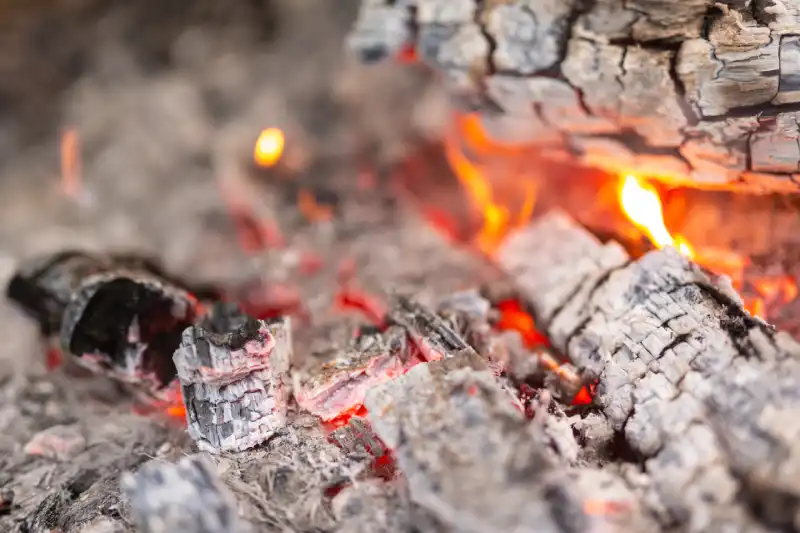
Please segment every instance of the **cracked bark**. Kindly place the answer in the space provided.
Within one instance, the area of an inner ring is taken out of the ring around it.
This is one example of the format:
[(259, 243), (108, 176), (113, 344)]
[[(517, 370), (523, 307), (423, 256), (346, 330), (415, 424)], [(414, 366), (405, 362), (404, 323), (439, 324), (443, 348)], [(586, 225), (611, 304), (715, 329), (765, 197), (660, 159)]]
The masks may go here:
[(712, 1), (624, 0), (513, 0), (506, 2), (415, 0), (365, 0), (350, 39), (350, 46), (366, 59), (388, 56), (404, 45), (414, 44), (420, 58), (445, 75), (454, 95), (478, 105), (489, 134), (501, 141), (563, 146), (582, 163), (616, 173), (634, 171), (674, 185), (711, 189), (732, 188), (757, 192), (797, 192), (800, 178), (796, 130), (785, 126), (797, 122), (800, 109), (800, 6), (795, 0)]
[(499, 263), (514, 279), (555, 346), (589, 378), (598, 379), (595, 402), (623, 442), (640, 461), (648, 479), (644, 500), (665, 527), (674, 526), (690, 531), (712, 530), (767, 531), (776, 526), (795, 531), (800, 525), (800, 486), (794, 473), (800, 466), (800, 429), (796, 421), (800, 412), (800, 344), (745, 312), (739, 297), (723, 279), (716, 279), (671, 249), (652, 252), (633, 262), (617, 243), (602, 243), (558, 211), (512, 236), (499, 254)]

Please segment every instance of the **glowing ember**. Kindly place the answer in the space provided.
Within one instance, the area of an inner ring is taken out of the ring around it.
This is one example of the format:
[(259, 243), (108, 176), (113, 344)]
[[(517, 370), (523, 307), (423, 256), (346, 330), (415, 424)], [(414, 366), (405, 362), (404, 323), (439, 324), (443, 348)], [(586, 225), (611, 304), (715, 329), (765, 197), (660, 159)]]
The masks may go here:
[(268, 168), (274, 166), (280, 159), (283, 153), (285, 142), (285, 138), (283, 132), (277, 128), (267, 128), (261, 132), (255, 145), (254, 154), (254, 160), (257, 165), (264, 168)]
[(497, 304), (497, 308), (500, 312), (500, 318), (496, 325), (499, 330), (514, 330), (520, 333), (526, 346), (530, 347), (550, 345), (547, 338), (537, 330), (532, 316), (524, 310), (518, 301), (514, 300), (507, 300)]
[(337, 307), (344, 310), (349, 309), (358, 311), (374, 325), (381, 328), (385, 328), (386, 306), (378, 299), (365, 292), (349, 286), (343, 286), (335, 297), (335, 303)]
[(690, 246), (679, 238), (673, 238), (665, 225), (661, 201), (656, 190), (650, 185), (633, 176), (629, 175), (624, 178), (620, 193), (620, 201), (624, 213), (635, 225), (645, 233), (657, 248), (663, 248), (669, 246), (676, 248), (680, 253), (690, 258), (694, 256), (694, 252)]
[(302, 189), (298, 192), (297, 201), (298, 208), (305, 218), (311, 222), (318, 222), (331, 220), (333, 216), (333, 209), (328, 205), (319, 203), (312, 192), (306, 189)]
[(77, 130), (70, 128), (62, 134), (60, 147), (61, 173), (61, 189), (64, 195), (71, 198), (77, 198), (81, 189), (82, 174), (80, 152), (80, 145)]

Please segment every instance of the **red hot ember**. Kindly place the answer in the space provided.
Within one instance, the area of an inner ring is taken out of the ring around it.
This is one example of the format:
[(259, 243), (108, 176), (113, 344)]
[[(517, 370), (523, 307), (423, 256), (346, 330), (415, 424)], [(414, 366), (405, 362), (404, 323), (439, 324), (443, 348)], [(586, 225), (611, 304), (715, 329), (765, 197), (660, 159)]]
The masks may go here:
[(352, 344), (343, 350), (333, 353), (331, 357), (323, 358), (310, 364), (306, 368), (294, 373), (294, 383), (295, 399), (300, 407), (326, 421), (334, 420), (342, 415), (355, 413), (363, 404), (367, 390), (378, 384), (392, 379), (404, 373), (413, 366), (421, 361), (416, 352), (408, 343), (405, 329), (398, 327), (390, 327), (386, 332), (365, 334), (353, 340)]

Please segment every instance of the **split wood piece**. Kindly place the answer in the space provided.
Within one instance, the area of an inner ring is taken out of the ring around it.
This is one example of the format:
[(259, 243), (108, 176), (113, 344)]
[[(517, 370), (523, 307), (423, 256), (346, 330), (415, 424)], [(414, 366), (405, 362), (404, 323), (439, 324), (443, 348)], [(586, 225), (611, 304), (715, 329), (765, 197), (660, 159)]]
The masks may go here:
[(499, 142), (526, 142), (560, 153), (576, 154), (583, 163), (615, 173), (632, 171), (677, 185), (704, 188), (736, 188), (757, 191), (797, 192), (800, 187), (800, 129), (800, 7), (795, 0), (751, 0), (716, 2), (712, 0), (595, 0), (514, 0), (498, 2), (431, 0), (364, 0), (349, 43), (365, 61), (394, 55), (404, 47), (413, 46), (419, 58), (443, 74), (454, 94), (480, 110), (484, 129)]
[(159, 398), (168, 397), (177, 371), (172, 361), (172, 354), (179, 345), (182, 331), (196, 320), (201, 311), (196, 298), (186, 289), (148, 271), (116, 269), (91, 275), (83, 279), (64, 310), (60, 331), (61, 348), (66, 353), (74, 355), (77, 363), (94, 371), (135, 386), (135, 390)]
[[(403, 376), (372, 389), (367, 396), (368, 417), (378, 435), (393, 451), (400, 469), (407, 479), (410, 496), (413, 502), (429, 512), (444, 525), (443, 531), (493, 531), (544, 532), (587, 531), (609, 518), (590, 516), (584, 512), (585, 497), (573, 478), (588, 474), (570, 470), (566, 461), (555, 453), (539, 423), (529, 424), (490, 372), (471, 368), (467, 358), (449, 358), (434, 362), (420, 364)], [(617, 525), (617, 531), (649, 531), (634, 496), (620, 479), (606, 472), (606, 485), (613, 483), (630, 507)], [(592, 494), (593, 498), (602, 497), (606, 492)], [(568, 438), (575, 440), (569, 430)]]
[(718, 530), (735, 525), (739, 530), (764, 531), (772, 525), (797, 528), (800, 523), (800, 488), (791, 472), (800, 471), (800, 432), (796, 423), (800, 413), (800, 345), (786, 334), (776, 331), (744, 310), (740, 299), (724, 278), (715, 278), (670, 248), (652, 252), (633, 262), (616, 243), (603, 244), (558, 211), (512, 235), (498, 253), (498, 262), (517, 282), (523, 296), (534, 309), (540, 325), (550, 336), (552, 343), (586, 374), (598, 379), (595, 401), (626, 445), (644, 461), (645, 471), (652, 481), (649, 501), (654, 512), (663, 507), (660, 518), (664, 526), (677, 523), (687, 531)]
[(285, 318), (267, 321), (253, 319), (245, 315), (233, 304), (216, 304), (202, 323), (188, 328), (183, 332), (183, 339), (173, 358), (181, 384), (189, 432), (200, 448), (213, 453), (244, 450), (264, 442), (285, 424), (289, 397), (289, 373), (292, 352), (290, 320)]
[(141, 467), (135, 474), (127, 473), (122, 477), (122, 489), (129, 503), (138, 533), (250, 533), (254, 530), (238, 517), (236, 505), (228, 490), (217, 477), (213, 466), (200, 457), (185, 457), (175, 465), (155, 460)]
[(406, 330), (398, 326), (391, 326), (384, 332), (375, 332), (363, 334), (354, 339), (343, 349), (333, 351), (329, 357), (319, 356), (301, 368), (293, 371), (294, 397), (300, 407), (325, 421), (331, 420), (346, 414), (351, 414), (363, 405), (366, 392), (370, 388), (385, 381), (393, 379), (421, 361), (409, 343)]

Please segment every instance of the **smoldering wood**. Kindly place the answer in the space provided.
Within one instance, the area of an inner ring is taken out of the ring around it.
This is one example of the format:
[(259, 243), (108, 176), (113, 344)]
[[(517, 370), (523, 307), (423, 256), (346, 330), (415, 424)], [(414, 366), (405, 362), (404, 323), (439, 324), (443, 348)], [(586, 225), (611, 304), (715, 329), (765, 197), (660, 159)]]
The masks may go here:
[(421, 361), (409, 341), (406, 330), (398, 326), (393, 326), (382, 332), (378, 331), (359, 335), (342, 347), (335, 346), (326, 354), (319, 354), (305, 365), (293, 371), (294, 397), (299, 407), (324, 420), (331, 420), (354, 410), (363, 405), (366, 391), (377, 384), (391, 379)]
[(252, 319), (230, 304), (216, 304), (202, 323), (188, 328), (183, 333), (181, 342), (173, 358), (181, 386), (189, 433), (202, 450), (216, 453), (248, 449), (265, 441), (286, 423), (289, 395), (289, 370), (292, 362), (291, 325), (288, 318), (265, 321)]
[(603, 244), (564, 215), (556, 212), (511, 236), (498, 255), (498, 262), (516, 282), (554, 344), (581, 370), (598, 379), (595, 401), (620, 439), (640, 458), (651, 481), (645, 500), (664, 525), (674, 523), (693, 531), (731, 526), (756, 531), (791, 524), (798, 511), (796, 487), (781, 474), (794, 470), (800, 450), (791, 421), (800, 414), (796, 391), (799, 387), (800, 345), (788, 335), (749, 315), (726, 279), (715, 277), (669, 248), (652, 252), (633, 262), (615, 242)]
[(132, 516), (140, 533), (171, 533), (179, 531), (189, 533), (253, 533), (252, 527), (239, 518), (233, 497), (219, 479), (212, 464), (200, 456), (189, 456), (174, 464), (156, 460), (142, 466), (136, 473), (124, 475), (121, 482), (123, 492), (130, 506)]
[[(797, 192), (800, 181), (800, 154), (797, 150), (796, 112), (800, 97), (800, 69), (798, 63), (800, 12), (794, 0), (751, 0), (744, 2), (716, 2), (712, 0), (627, 2), (622, 0), (480, 2), (468, 0), (444, 8), (434, 0), (403, 2), (364, 0), (349, 46), (365, 56), (369, 50), (397, 50), (404, 44), (396, 23), (405, 17), (407, 34), (420, 59), (442, 73), (456, 99), (477, 105), (487, 132), (499, 141), (524, 141), (574, 153), (580, 162), (612, 172), (636, 172), (675, 185), (711, 189), (730, 188), (760, 192)], [(381, 24), (389, 37), (376, 41)]]
[[(527, 422), (489, 371), (472, 369), (467, 358), (450, 358), (418, 365), (405, 375), (371, 390), (367, 396), (368, 416), (379, 436), (391, 448), (408, 483), (409, 495), (413, 503), (426, 510), (441, 524), (439, 531), (583, 531), (609, 519), (591, 516), (584, 511), (587, 498), (609, 496), (609, 491), (597, 491), (598, 484), (613, 488), (628, 505), (624, 517), (617, 517), (619, 531), (643, 531), (652, 526), (642, 514), (640, 504), (621, 479), (609, 472), (570, 468), (569, 464), (577, 458), (573, 450), (577, 448), (570, 427), (563, 422), (561, 437), (544, 429), (548, 418), (546, 408), (533, 425)], [(553, 445), (562, 439), (573, 444)], [(603, 483), (586, 481), (601, 478)]]

